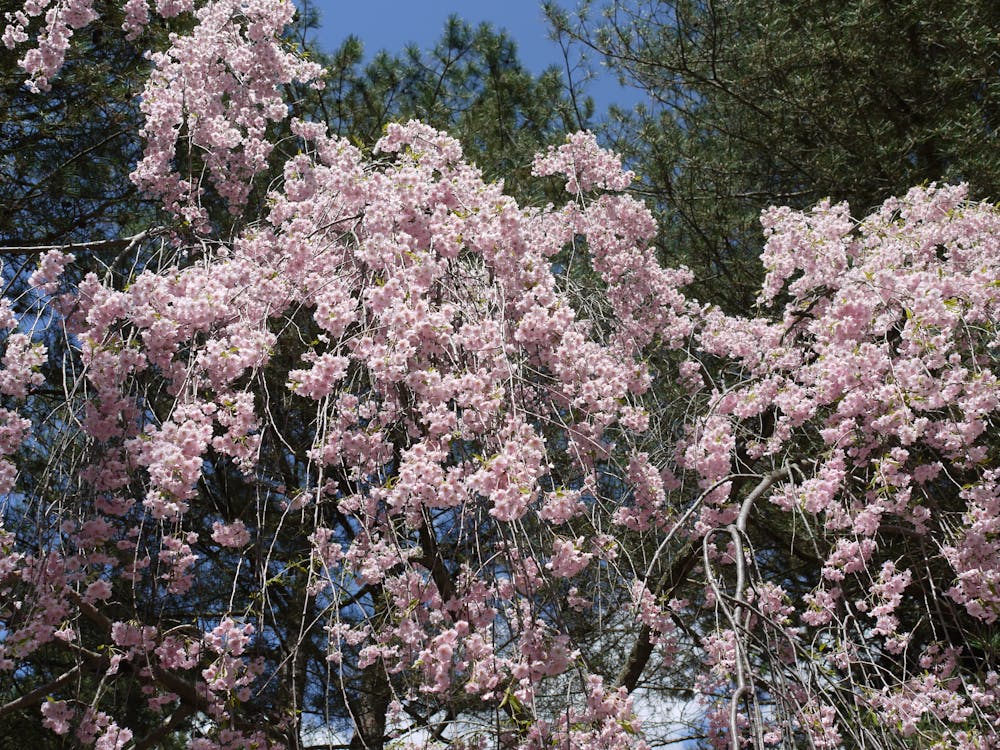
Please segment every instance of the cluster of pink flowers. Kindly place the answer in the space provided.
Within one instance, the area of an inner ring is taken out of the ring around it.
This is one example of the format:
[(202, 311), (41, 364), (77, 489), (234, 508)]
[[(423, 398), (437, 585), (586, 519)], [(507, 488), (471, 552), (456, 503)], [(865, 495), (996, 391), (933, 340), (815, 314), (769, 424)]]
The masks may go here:
[(289, 113), (283, 98), (283, 87), (293, 81), (314, 81), (321, 75), (321, 68), (284, 49), (279, 35), (295, 13), (291, 0), (213, 0), (195, 11), (197, 23), (191, 34), (173, 37), (170, 49), (151, 55), (155, 68), (147, 82), (141, 106), (146, 122), (142, 133), (147, 142), (144, 154), (133, 174), (134, 183), (200, 228), (208, 216), (198, 203), (202, 188), (176, 173), (177, 144), (183, 128), (189, 147), (203, 157), (212, 184), (235, 210), (242, 206), (250, 190), (253, 176), (264, 169), (272, 145), (266, 135), (267, 123), (285, 120)]
[(75, 255), (68, 253), (64, 253), (59, 250), (50, 250), (43, 255), (36, 270), (29, 278), (29, 283), (46, 294), (54, 294), (58, 287), (58, 279), (62, 274), (66, 265), (75, 261)]
[(587, 132), (580, 132), (567, 136), (565, 144), (558, 146), (550, 146), (546, 154), (536, 156), (533, 165), (532, 173), (537, 176), (563, 175), (568, 178), (564, 186), (566, 191), (572, 194), (591, 191), (596, 188), (620, 191), (626, 189), (634, 178), (634, 173), (623, 171), (620, 159), (614, 154), (599, 148), (593, 135)]
[[(998, 474), (989, 464), (989, 426), (1000, 408), (994, 355), (1000, 311), (1000, 216), (992, 206), (965, 203), (965, 187), (931, 186), (892, 200), (866, 220), (852, 222), (845, 205), (821, 204), (808, 213), (774, 208), (763, 215), (767, 243), (762, 257), (768, 272), (759, 300), (764, 314), (757, 318), (736, 318), (708, 309), (697, 332), (702, 353), (730, 361), (731, 381), (715, 376), (713, 392), (702, 392), (709, 412), (692, 427), (681, 461), (709, 491), (696, 531), (705, 533), (733, 522), (744, 498), (729, 498), (729, 484), (718, 483), (740, 472), (735, 436), (749, 424), (774, 423), (765, 430), (749, 428), (744, 447), (748, 456), (769, 461), (789, 477), (765, 493), (772, 504), (809, 522), (824, 537), (822, 577), (797, 617), (837, 645), (836, 668), (863, 665), (868, 650), (850, 642), (839, 629), (852, 610), (872, 620), (870, 634), (887, 653), (904, 655), (912, 634), (900, 631), (899, 609), (909, 587), (928, 571), (898, 566), (901, 561), (879, 558), (884, 540), (902, 534), (936, 550), (951, 565), (954, 585), (943, 590), (972, 617), (991, 624), (1000, 616), (998, 592)], [(801, 710), (814, 717), (803, 724), (817, 746), (839, 747), (841, 725), (829, 710), (804, 704)], [(964, 507), (964, 524), (954, 529), (942, 524), (940, 494), (950, 494)], [(919, 685), (885, 687), (884, 719), (894, 719), (893, 696), (912, 695)], [(705, 387), (693, 379), (702, 365), (692, 358), (684, 375), (697, 393)], [(871, 596), (850, 602), (844, 592), (859, 587)], [(923, 707), (914, 718), (932, 713), (933, 699), (908, 704)], [(959, 711), (944, 719), (960, 726), (966, 719)], [(969, 696), (954, 699), (968, 707)]]
[[(45, 360), (46, 352), (44, 345), (34, 342), (28, 334), (16, 332), (6, 334), (3, 354), (0, 358), (0, 394), (23, 401), (30, 389), (43, 383), (43, 377), (39, 369)], [(16, 479), (17, 469), (11, 458), (31, 433), (31, 421), (12, 409), (0, 408), (0, 495), (10, 492)], [(0, 329), (15, 329), (19, 323), (8, 300), (0, 300)]]
[(50, 87), (49, 81), (63, 65), (70, 41), (75, 31), (88, 25), (98, 17), (93, 7), (93, 0), (28, 0), (20, 10), (5, 13), (6, 26), (2, 38), (4, 44), (9, 50), (29, 40), (28, 28), (33, 18), (44, 17), (45, 22), (37, 39), (37, 47), (28, 50), (19, 63), (31, 77), (29, 84), (34, 91), (47, 91)]
[[(140, 105), (146, 120), (142, 133), (147, 142), (145, 152), (132, 176), (136, 184), (197, 227), (207, 229), (205, 212), (200, 205), (201, 187), (177, 173), (175, 166), (182, 129), (187, 149), (203, 158), (213, 186), (236, 210), (245, 202), (254, 175), (264, 168), (272, 146), (266, 135), (267, 124), (288, 118), (288, 109), (283, 99), (283, 86), (295, 81), (319, 84), (322, 68), (285, 48), (280, 36), (296, 10), (291, 0), (211, 0), (195, 6), (194, 0), (157, 0), (154, 11), (165, 19), (191, 12), (195, 27), (187, 34), (171, 34), (169, 49), (150, 54), (154, 66)], [(10, 49), (26, 44), (33, 36), (28, 32), (37, 17), (43, 19), (32, 46), (20, 60), (35, 90), (48, 90), (50, 80), (62, 66), (74, 32), (97, 20), (93, 0), (28, 0), (21, 10), (6, 13), (3, 43)], [(126, 30), (134, 40), (150, 21), (149, 0), (127, 0), (124, 4)]]

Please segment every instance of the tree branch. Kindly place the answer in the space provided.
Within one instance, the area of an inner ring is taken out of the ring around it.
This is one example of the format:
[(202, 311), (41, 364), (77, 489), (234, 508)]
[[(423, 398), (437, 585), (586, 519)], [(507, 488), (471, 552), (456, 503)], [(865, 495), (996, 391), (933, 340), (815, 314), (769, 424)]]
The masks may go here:
[[(630, 653), (614, 683), (619, 687), (625, 687), (629, 693), (633, 692), (653, 652), (650, 627), (644, 623), (640, 628)], [(664, 594), (668, 596), (683, 582), (693, 567), (697, 559), (697, 547), (693, 542), (689, 542), (670, 568), (662, 574), (651, 590), (652, 595), (657, 598)]]
[(0, 254), (7, 255), (37, 255), (53, 250), (67, 251), (93, 249), (129, 249), (143, 240), (157, 235), (163, 232), (164, 228), (160, 227), (146, 230), (132, 236), (123, 238), (74, 243), (51, 244), (45, 245), (0, 246)]
[(28, 708), (43, 702), (51, 694), (78, 675), (82, 668), (78, 665), (64, 673), (52, 681), (12, 701), (0, 706), (0, 717), (15, 711)]

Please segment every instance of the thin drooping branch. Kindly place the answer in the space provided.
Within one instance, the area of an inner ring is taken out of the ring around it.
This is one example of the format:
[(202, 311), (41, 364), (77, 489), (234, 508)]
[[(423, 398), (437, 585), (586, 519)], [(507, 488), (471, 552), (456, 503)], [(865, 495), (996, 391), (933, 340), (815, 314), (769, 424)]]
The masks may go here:
[[(749, 674), (750, 666), (746, 648), (739, 638), (739, 632), (746, 632), (750, 613), (744, 594), (746, 583), (746, 565), (744, 547), (748, 519), (757, 500), (777, 481), (789, 475), (795, 465), (786, 465), (763, 476), (755, 487), (743, 501), (736, 521), (725, 528), (733, 541), (736, 572), (735, 590), (731, 598), (736, 607), (730, 608), (724, 601), (725, 597), (712, 570), (710, 551), (711, 532), (704, 537), (702, 546), (705, 572), (716, 599), (723, 607), (733, 629), (735, 653), (736, 687), (730, 699), (729, 724), (729, 738), (731, 750), (739, 750), (741, 743), (738, 718), (740, 704), (745, 698), (753, 702), (754, 688)], [(750, 721), (754, 733), (755, 747), (763, 747), (760, 721)]]
[[(644, 624), (640, 628), (632, 649), (615, 682), (617, 686), (624, 687), (631, 693), (636, 687), (653, 651), (650, 627)], [(692, 543), (688, 543), (682, 550), (675, 561), (659, 578), (649, 591), (656, 599), (667, 598), (683, 582), (697, 560), (697, 547)], [(756, 487), (750, 492), (743, 502), (737, 525), (744, 532), (751, 507), (773, 483), (787, 475), (792, 468), (786, 466), (763, 477)], [(665, 545), (696, 508), (700, 506), (701, 501), (708, 492), (721, 484), (721, 480), (701, 494), (684, 515), (657, 550), (657, 556), (662, 552)], [(737, 477), (738, 482), (746, 477)]]

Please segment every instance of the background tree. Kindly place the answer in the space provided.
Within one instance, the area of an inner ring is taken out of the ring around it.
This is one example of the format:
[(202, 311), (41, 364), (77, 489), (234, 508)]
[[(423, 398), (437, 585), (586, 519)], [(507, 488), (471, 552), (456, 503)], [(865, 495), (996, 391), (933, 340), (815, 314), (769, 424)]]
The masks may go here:
[(512, 195), (520, 198), (529, 181), (531, 158), (544, 146), (560, 141), (565, 133), (586, 128), (594, 110), (592, 102), (585, 99), (578, 108), (570, 98), (560, 69), (552, 67), (535, 76), (525, 69), (517, 57), (516, 47), (509, 35), (484, 23), (475, 29), (454, 15), (447, 20), (441, 39), (427, 52), (411, 45), (400, 55), (380, 50), (368, 64), (362, 67), (364, 48), (361, 40), (349, 36), (337, 50), (323, 59), (328, 70), (327, 83), (316, 114), (336, 133), (363, 145), (373, 145), (388, 122), (417, 119), (452, 134), (461, 141), (470, 159), (480, 167), (488, 180), (504, 179)]
[(760, 235), (759, 213), (769, 205), (810, 206), (827, 197), (846, 201), (858, 211), (867, 211), (914, 185), (936, 181), (969, 182), (977, 199), (1000, 197), (1000, 161), (997, 136), (1000, 119), (1000, 7), (986, 0), (963, 3), (960, 8), (938, 0), (910, 0), (906, 2), (798, 0), (764, 3), (739, 0), (658, 2), (615, 0), (574, 19), (550, 6), (549, 15), (559, 32), (588, 46), (627, 84), (642, 90), (646, 100), (633, 111), (616, 111), (608, 125), (608, 138), (643, 177), (642, 193), (656, 204), (664, 251), (697, 269), (696, 294), (735, 313), (751, 310), (759, 277), (755, 267)]
[(0, 188), (0, 242), (9, 256), (11, 246), (57, 245), (117, 237), (132, 227), (145, 226), (156, 207), (141, 197), (127, 176), (141, 152), (140, 119), (133, 95), (147, 72), (141, 49), (126, 41), (120, 27), (123, 15), (109, 6), (99, 22), (79, 36), (69, 53), (61, 75), (53, 80), (46, 96), (41, 96), (24, 86), (28, 77), (18, 66), (19, 51), (0, 46), (0, 100), (5, 114), (0, 127), (0, 149), (2, 153)]

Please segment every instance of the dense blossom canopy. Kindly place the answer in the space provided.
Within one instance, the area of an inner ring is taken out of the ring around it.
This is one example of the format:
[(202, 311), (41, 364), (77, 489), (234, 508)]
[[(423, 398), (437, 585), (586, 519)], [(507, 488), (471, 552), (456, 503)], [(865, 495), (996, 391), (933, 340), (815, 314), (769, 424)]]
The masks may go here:
[[(220, 237), (202, 198), (209, 187), (240, 212), (273, 150), (271, 126), (288, 119), (283, 87), (322, 76), (281, 40), (294, 8), (285, 0), (127, 1), (126, 26), (138, 39), (153, 17), (188, 21), (155, 53), (142, 102), (146, 151), (132, 178), (178, 218), (177, 227), (137, 238), (128, 248), (159, 242), (162, 262), (138, 261), (124, 284), (93, 272), (71, 286), (63, 275), (76, 259), (62, 247), (39, 256), (25, 298), (0, 300), (0, 325), (6, 332), (0, 372), (0, 672), (31, 675), (55, 650), (74, 660), (70, 670), (0, 707), (34, 711), (47, 729), (99, 749), (149, 747), (173, 731), (193, 750), (314, 745), (506, 747), (644, 748), (665, 716), (694, 707), (703, 739), (722, 747), (905, 745), (912, 738), (942, 747), (994, 748), (1000, 725), (1000, 676), (982, 656), (996, 652), (984, 634), (1000, 615), (1000, 476), (993, 428), (1000, 402), (996, 371), (1000, 312), (1000, 215), (992, 205), (967, 203), (963, 186), (917, 188), (856, 223), (842, 204), (764, 212), (766, 278), (753, 316), (732, 317), (683, 296), (691, 273), (657, 264), (652, 214), (626, 191), (634, 176), (585, 132), (535, 158), (534, 175), (563, 181), (570, 198), (561, 206), (522, 207), (464, 160), (459, 142), (418, 122), (390, 125), (370, 155), (312, 121), (289, 122), (299, 146), (261, 208), (235, 236)], [(4, 44), (25, 49), (22, 65), (41, 92), (57, 72), (74, 31), (95, 20), (94, 2), (33, 0), (7, 18)], [(21, 460), (56, 432), (71, 446), (29, 485), (21, 483)], [(119, 710), (112, 686), (129, 682), (142, 690), (147, 736)], [(56, 382), (47, 382), (47, 333), (60, 326), (71, 345)], [(765, 538), (756, 529), (763, 517), (786, 538)], [(808, 561), (806, 574), (781, 569), (785, 558)], [(276, 416), (278, 404), (291, 404), (294, 425)], [(201, 171), (180, 174), (194, 153)], [(308, 435), (300, 456), (290, 435)], [(306, 658), (319, 647), (322, 670)], [(681, 699), (662, 688), (680, 681)]]

